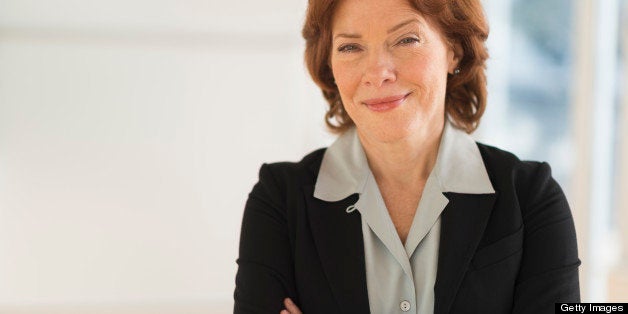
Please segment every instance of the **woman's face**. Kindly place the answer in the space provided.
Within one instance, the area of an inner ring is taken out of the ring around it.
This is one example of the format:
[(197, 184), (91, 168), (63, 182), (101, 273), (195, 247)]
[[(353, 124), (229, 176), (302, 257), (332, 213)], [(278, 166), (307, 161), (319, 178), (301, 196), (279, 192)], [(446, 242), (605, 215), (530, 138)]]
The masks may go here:
[(453, 48), (443, 37), (435, 24), (411, 7), (407, 0), (341, 0), (332, 21), (332, 37), (331, 68), (345, 109), (356, 125), (360, 134), (374, 140), (385, 142), (393, 142), (411, 135), (442, 130), (444, 121), (444, 106), (447, 78), (447, 73), (453, 73), (458, 61)]

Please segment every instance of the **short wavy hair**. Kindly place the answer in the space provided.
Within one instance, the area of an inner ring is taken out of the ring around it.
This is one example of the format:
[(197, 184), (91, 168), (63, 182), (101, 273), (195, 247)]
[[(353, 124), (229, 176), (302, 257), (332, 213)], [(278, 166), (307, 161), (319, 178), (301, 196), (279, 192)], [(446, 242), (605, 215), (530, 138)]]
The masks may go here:
[[(456, 75), (448, 75), (445, 102), (445, 111), (456, 127), (471, 133), (477, 128), (486, 106), (487, 92), (486, 88), (485, 61), (489, 57), (485, 42), (488, 36), (488, 27), (480, 0), (407, 0), (416, 10), (436, 23), (448, 42), (459, 45), (462, 49), (462, 55), (458, 67), (461, 71)], [(306, 41), (305, 60), (309, 72), (315, 82), (320, 88), (329, 105), (325, 118), (326, 125), (332, 133), (341, 134), (355, 124), (344, 109), (337, 86), (335, 84), (330, 63), (332, 18), (340, 0), (309, 0), (302, 35)]]

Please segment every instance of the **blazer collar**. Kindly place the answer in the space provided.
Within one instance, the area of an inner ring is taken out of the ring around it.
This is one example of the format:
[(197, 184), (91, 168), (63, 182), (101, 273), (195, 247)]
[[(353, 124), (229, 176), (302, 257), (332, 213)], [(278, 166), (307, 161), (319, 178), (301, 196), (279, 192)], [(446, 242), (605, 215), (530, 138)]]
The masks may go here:
[(366, 277), (364, 246), (361, 225), (361, 217), (357, 211), (347, 213), (346, 208), (355, 203), (358, 198), (358, 194), (353, 194), (346, 198), (335, 202), (328, 202), (313, 197), (314, 185), (308, 185), (303, 187), (305, 198), (307, 214), (315, 246), (326, 278), (340, 310), (338, 313), (369, 313), (369, 307)]
[[(495, 192), (489, 178), (479, 150), (473, 138), (463, 131), (454, 127), (450, 122), (446, 122), (441, 139), (436, 163), (433, 170), (438, 180), (442, 192), (450, 192), (472, 194), (489, 194)], [(358, 136), (356, 128), (353, 127), (340, 136), (325, 152), (319, 171), (314, 191), (314, 197), (323, 200), (332, 202), (341, 200), (354, 193), (363, 193), (367, 178), (370, 172), (366, 156)]]
[(436, 280), (434, 290), (434, 314), (441, 314), (449, 313), (452, 305), (461, 283), (478, 246), (493, 210), (496, 198), (496, 193), (488, 194), (478, 194), (444, 193), (449, 200), (447, 205), (441, 214), (441, 227)]

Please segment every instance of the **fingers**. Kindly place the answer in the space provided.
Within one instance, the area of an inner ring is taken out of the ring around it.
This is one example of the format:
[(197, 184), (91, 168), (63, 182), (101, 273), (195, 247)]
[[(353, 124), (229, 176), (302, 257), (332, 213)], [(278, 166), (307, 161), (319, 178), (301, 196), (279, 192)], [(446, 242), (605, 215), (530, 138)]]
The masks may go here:
[(290, 298), (286, 298), (284, 301), (284, 304), (286, 308), (279, 313), (281, 314), (302, 314), (302, 312), (300, 310), (293, 302)]

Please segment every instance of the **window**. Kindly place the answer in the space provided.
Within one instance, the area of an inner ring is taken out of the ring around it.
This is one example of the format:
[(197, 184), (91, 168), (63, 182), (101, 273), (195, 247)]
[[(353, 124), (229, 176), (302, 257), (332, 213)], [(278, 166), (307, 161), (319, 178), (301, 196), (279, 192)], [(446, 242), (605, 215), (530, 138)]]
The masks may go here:
[(621, 204), (628, 201), (620, 199), (619, 186), (626, 190), (626, 180), (617, 174), (617, 170), (628, 167), (627, 157), (619, 154), (621, 146), (628, 142), (619, 135), (621, 125), (628, 123), (628, 114), (622, 114), (621, 102), (622, 67), (620, 38), (626, 38), (626, 24), (621, 27), (620, 13), (626, 11), (627, 1), (615, 0), (580, 1), (560, 0), (483, 0), (491, 30), (488, 45), (491, 56), (488, 65), (489, 94), (487, 112), (478, 131), (478, 140), (509, 150), (523, 159), (546, 161), (552, 166), (553, 174), (565, 191), (571, 204), (578, 235), (581, 261), (581, 288), (583, 301), (602, 302), (628, 291), (628, 274), (618, 273), (616, 264), (625, 260), (618, 257), (622, 247), (628, 252), (628, 231), (628, 215), (620, 213)]

